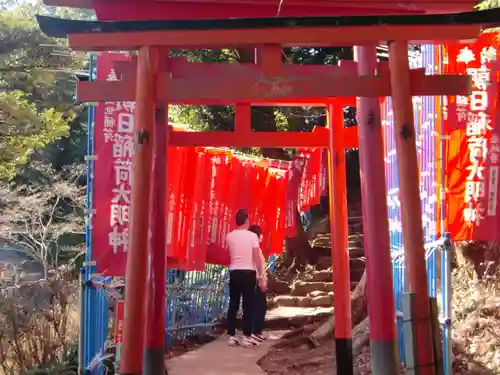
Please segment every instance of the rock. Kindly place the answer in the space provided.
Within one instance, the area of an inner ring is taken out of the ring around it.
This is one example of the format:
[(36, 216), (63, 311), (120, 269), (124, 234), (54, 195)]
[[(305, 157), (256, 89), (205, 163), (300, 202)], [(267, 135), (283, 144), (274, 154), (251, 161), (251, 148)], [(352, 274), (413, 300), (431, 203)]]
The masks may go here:
[(292, 287), (292, 295), (297, 296), (305, 296), (312, 292), (317, 291), (327, 292), (333, 290), (333, 283), (317, 282), (310, 282), (296, 281)]
[(311, 305), (315, 307), (331, 306), (333, 302), (333, 296), (325, 295), (321, 296), (319, 296), (311, 299)]
[(311, 305), (312, 298), (308, 296), (304, 297), (297, 297), (297, 306), (300, 307), (310, 307)]
[(313, 298), (323, 295), (325, 295), (325, 293), (326, 292), (322, 291), (316, 290), (318, 291), (314, 291), (309, 293), (309, 297)]
[(274, 299), (275, 304), (279, 306), (285, 306), (290, 307), (297, 306), (297, 298), (293, 296), (283, 295), (281, 296), (276, 296)]
[(285, 294), (290, 293), (290, 286), (285, 282), (277, 279), (273, 277), (269, 277), (268, 280), (268, 293)]
[(317, 264), (316, 263), (316, 268), (319, 270), (325, 270), (331, 267), (332, 267), (332, 260), (331, 256), (324, 256), (319, 258)]
[(332, 279), (333, 275), (331, 270), (327, 269), (327, 270), (318, 271), (314, 272), (312, 276), (310, 281), (317, 282), (321, 282), (332, 281)]
[(276, 303), (275, 299), (268, 299), (267, 302), (267, 309), (269, 310), (274, 308), (277, 307), (277, 303)]

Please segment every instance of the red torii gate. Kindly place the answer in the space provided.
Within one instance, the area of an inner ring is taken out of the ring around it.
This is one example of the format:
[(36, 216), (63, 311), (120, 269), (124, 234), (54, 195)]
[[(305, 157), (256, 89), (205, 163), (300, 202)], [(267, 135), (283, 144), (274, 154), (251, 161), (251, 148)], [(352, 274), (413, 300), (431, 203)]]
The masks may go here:
[[(229, 20), (225, 27), (209, 27), (206, 20), (196, 28), (160, 26), (149, 31), (143, 22), (136, 30), (131, 24), (117, 32), (108, 27), (119, 27), (119, 23), (93, 24), (79, 33), (68, 32), (70, 47), (77, 50), (139, 50), (137, 61), (116, 68), (122, 72), (122, 80), (115, 83), (80, 83), (79, 100), (98, 101), (136, 100), (136, 122), (137, 146), (134, 163), (130, 244), (127, 263), (126, 316), (124, 331), (122, 373), (129, 374), (141, 373), (144, 336), (141, 326), (146, 317), (146, 351), (145, 372), (151, 373), (163, 372), (165, 274), (163, 268), (165, 241), (163, 230), (166, 218), (161, 212), (165, 179), (161, 164), (155, 164), (153, 183), (153, 210), (160, 210), (154, 218), (153, 244), (151, 273), (147, 279), (147, 257), (149, 225), (149, 201), (152, 171), (153, 145), (157, 156), (167, 144), (184, 146), (325, 147), (330, 148), (330, 200), (334, 241), (334, 266), (337, 364), (339, 374), (352, 373), (349, 271), (347, 236), (344, 147), (356, 147), (356, 130), (343, 128), (343, 118), (334, 114), (355, 96), (361, 97), (359, 137), (365, 224), (365, 245), (369, 289), (374, 292), (368, 296), (373, 357), (372, 366), (375, 374), (397, 374), (398, 366), (394, 348), (396, 336), (383, 170), (383, 146), (377, 97), (392, 95), (395, 115), (404, 240), (409, 288), (416, 296), (415, 325), (417, 336), (417, 361), (422, 374), (433, 374), (433, 358), (418, 182), (418, 174), (413, 127), (412, 95), (468, 95), (469, 78), (461, 76), (437, 77), (424, 75), (422, 71), (409, 72), (407, 51), (408, 41), (423, 43), (439, 37), (439, 41), (476, 38), (480, 30), (479, 25), (443, 25), (441, 21), (430, 25), (398, 25), (338, 27), (334, 24), (288, 27), (283, 24), (263, 28), (255, 26), (256, 20)], [(235, 132), (213, 133), (164, 132), (165, 127), (154, 128), (156, 101), (166, 103), (211, 104), (237, 104)], [(250, 108), (255, 103), (271, 105), (327, 105), (330, 113), (329, 130), (319, 128), (311, 133), (260, 133), (251, 131)], [(353, 67), (332, 67), (288, 66), (281, 61), (281, 46), (361, 45), (357, 50), (357, 76)], [(101, 19), (133, 19), (145, 17), (153, 19), (186, 18), (186, 1), (143, 2), (145, 8), (137, 9), (137, 2), (118, 2), (106, 1), (84, 2), (86, 6), (94, 6)], [(169, 49), (221, 48), (230, 46), (258, 46), (257, 64), (196, 64), (168, 57)], [(201, 8), (227, 6), (225, 17), (240, 15), (232, 1), (222, 2), (196, 1), (198, 8), (190, 8), (189, 17), (207, 17), (210, 13), (198, 13)], [(287, 10), (315, 8), (313, 13), (327, 6), (330, 13), (339, 9), (324, 1), (317, 1), (314, 5), (285, 0)], [(389, 39), (389, 70), (376, 62), (375, 44)], [(242, 1), (241, 7), (252, 6), (254, 13), (264, 14), (271, 1)], [(41, 27), (50, 33), (59, 21), (40, 18)], [(47, 1), (53, 5), (82, 5), (78, 0)], [(373, 6), (371, 13), (387, 13), (387, 9), (374, 2), (365, 1)], [(148, 292), (148, 307), (145, 313), (142, 306), (146, 288)], [(343, 11), (350, 14), (362, 9), (355, 5)], [(253, 24), (244, 28), (237, 26), (234, 21)], [(436, 2), (443, 9), (452, 2)], [(58, 27), (71, 29), (64, 20)], [(346, 96), (347, 102), (332, 99)], [(453, 1), (455, 7), (464, 5)]]

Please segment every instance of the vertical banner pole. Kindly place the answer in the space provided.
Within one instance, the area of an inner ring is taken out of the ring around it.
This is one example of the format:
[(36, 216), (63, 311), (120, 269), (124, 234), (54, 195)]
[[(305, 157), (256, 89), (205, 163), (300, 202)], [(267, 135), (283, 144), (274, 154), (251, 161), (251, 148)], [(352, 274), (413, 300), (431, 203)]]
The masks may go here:
[(139, 48), (137, 68), (136, 115), (134, 126), (135, 148), (132, 163), (132, 179), (131, 210), (129, 232), (129, 244), (127, 253), (125, 299), (125, 315), (122, 350), (121, 374), (142, 374), (145, 322), (144, 300), (147, 288), (149, 231), (149, 208), (151, 181), (152, 151), (155, 116), (155, 94), (156, 50), (152, 47), (147, 46)]
[(329, 158), (330, 213), (331, 217), (330, 224), (332, 239), (333, 278), (335, 301), (334, 305), (335, 321), (335, 343), (337, 363), (337, 374), (353, 375), (352, 332), (350, 288), (350, 277), (348, 243), (347, 207), (345, 152), (341, 137), (344, 127), (343, 107), (340, 103), (336, 102), (328, 106), (329, 135), (330, 139)]
[(85, 297), (85, 284), (86, 286), (85, 268), (81, 268), (79, 275), (79, 328), (80, 326), (79, 334), (78, 357), (78, 374), (82, 375), (86, 372), (84, 371), (85, 365), (85, 358), (84, 354), (85, 350), (85, 332), (86, 320)]
[(417, 359), (416, 364), (419, 375), (434, 375), (434, 361), (430, 317), (429, 295), (426, 268), (420, 196), (420, 184), (415, 135), (412, 97), (410, 89), (410, 76), (407, 41), (389, 41), (389, 61), (394, 119), (395, 119), (395, 138), (397, 157), (398, 177), (402, 218), (403, 242), (409, 291), (414, 294), (415, 304), (414, 317)]
[(444, 233), (443, 239), (444, 241), (442, 252), (442, 300), (444, 321), (442, 322), (443, 326), (443, 330), (444, 372), (445, 375), (452, 375), (452, 361), (453, 357), (452, 348), (452, 293), (453, 293), (451, 284), (452, 274), (452, 265), (453, 245), (449, 233)]
[[(388, 210), (386, 197), (384, 149), (380, 113), (379, 98), (360, 97), (357, 101), (360, 169), (361, 188), (362, 192), (364, 238), (366, 262), (367, 284), (368, 290), (377, 290), (376, 294), (368, 293), (368, 307), (372, 356), (372, 371), (374, 375), (392, 375), (399, 374), (399, 365), (396, 347), (397, 339), (395, 320), (395, 301), (393, 292), (392, 271), (392, 263), (389, 240)], [(377, 66), (376, 45), (355, 47), (355, 58), (359, 76), (376, 75)]]
[(149, 263), (146, 320), (146, 346), (144, 356), (144, 375), (165, 375), (165, 370), (164, 356), (165, 348), (166, 314), (165, 309), (166, 287), (166, 274), (165, 265), (167, 241), (166, 237), (168, 221), (167, 207), (168, 201), (168, 170), (168, 104), (162, 103), (157, 111), (156, 127), (155, 131), (153, 173), (151, 204), (151, 241)]

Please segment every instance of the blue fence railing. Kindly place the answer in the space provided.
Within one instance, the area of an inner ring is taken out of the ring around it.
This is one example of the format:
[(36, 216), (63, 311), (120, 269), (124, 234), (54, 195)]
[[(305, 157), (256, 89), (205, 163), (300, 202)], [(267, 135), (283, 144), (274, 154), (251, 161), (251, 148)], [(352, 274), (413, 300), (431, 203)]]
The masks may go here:
[[(448, 293), (442, 291), (447, 290), (445, 282), (448, 272), (445, 261), (448, 256), (448, 251), (445, 240), (439, 240), (425, 245), (426, 253), (426, 265), (429, 295), (436, 298), (441, 297), (438, 302), (442, 307), (442, 316), (447, 316), (448, 312), (444, 308), (448, 303)], [(405, 363), (405, 350), (403, 330), (402, 302), (403, 294), (407, 292), (405, 261), (403, 251), (393, 253), (393, 285), (397, 315), (398, 348), (401, 361)], [(443, 343), (444, 353), (447, 349), (447, 339), (445, 326), (443, 324)]]
[[(443, 204), (439, 205), (442, 200), (441, 194), (444, 168), (437, 168), (438, 163), (442, 163), (441, 155), (443, 148), (442, 125), (439, 121), (441, 108), (441, 99), (436, 97), (413, 97), (414, 125), (415, 130), (420, 176), (420, 192), (422, 212), (422, 220), (426, 253), (426, 270), (430, 296), (437, 297), (440, 293), (441, 316), (449, 316), (449, 301), (451, 297), (451, 290), (449, 286), (449, 274), (450, 270), (449, 255), (445, 244), (450, 242), (446, 236), (442, 241), (436, 237), (436, 233), (443, 233), (444, 211)], [(403, 249), (403, 238), (401, 218), (401, 207), (399, 197), (399, 188), (394, 121), (391, 98), (386, 98), (381, 108), (382, 121), (385, 143), (386, 179), (388, 210), (388, 218), (390, 226), (390, 243), (393, 255), (393, 284), (397, 314), (398, 344), (400, 359), (405, 362), (404, 340), (401, 315), (403, 294), (406, 293), (406, 274)], [(436, 74), (442, 72), (442, 59), (439, 54), (441, 46), (423, 45), (420, 52), (413, 52), (409, 53), (410, 68), (425, 68), (428, 75)], [(447, 325), (443, 325), (444, 364), (445, 374), (449, 375), (451, 370), (450, 336)]]

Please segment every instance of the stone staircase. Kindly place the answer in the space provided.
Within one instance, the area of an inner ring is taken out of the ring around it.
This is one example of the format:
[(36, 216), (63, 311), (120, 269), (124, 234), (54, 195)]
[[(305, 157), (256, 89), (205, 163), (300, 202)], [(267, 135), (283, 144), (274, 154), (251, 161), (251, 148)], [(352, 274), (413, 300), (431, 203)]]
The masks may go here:
[[(301, 309), (333, 308), (334, 299), (332, 276), (331, 236), (330, 233), (325, 233), (329, 228), (327, 219), (325, 224), (321, 222), (319, 230), (311, 241), (312, 251), (318, 252), (318, 261), (315, 267), (307, 270), (292, 284), (290, 289), (282, 294), (271, 297), (268, 302), (269, 312), (281, 308), (295, 308), (299, 313)], [(356, 209), (350, 211), (348, 245), (350, 264), (350, 276), (351, 290), (354, 289), (360, 280), (365, 270), (365, 262), (363, 245), (362, 218), (359, 216), (353, 216), (360, 211)]]

